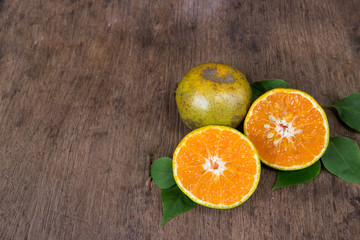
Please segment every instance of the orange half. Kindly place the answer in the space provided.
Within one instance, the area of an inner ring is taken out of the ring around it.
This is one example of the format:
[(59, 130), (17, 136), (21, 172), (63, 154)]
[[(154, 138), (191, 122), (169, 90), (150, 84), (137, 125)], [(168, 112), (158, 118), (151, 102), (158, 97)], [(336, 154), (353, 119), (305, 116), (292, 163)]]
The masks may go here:
[(325, 114), (323, 110), (315, 100), (309, 95), (299, 90), (278, 88), (265, 93), (256, 100), (251, 107), (246, 117), (244, 124), (244, 132), (255, 146), (263, 163), (271, 167), (282, 170), (296, 170), (305, 168), (316, 162), (324, 153), (328, 145), (329, 139), (329, 125)]
[(233, 128), (222, 126), (206, 126), (193, 131), (184, 138), (177, 147), (174, 153), (173, 160), (173, 171), (175, 180), (180, 189), (190, 198), (195, 202), (202, 205), (213, 208), (225, 209), (236, 207), (248, 199), (255, 190), (259, 181), (261, 164), (256, 149), (246, 136)]

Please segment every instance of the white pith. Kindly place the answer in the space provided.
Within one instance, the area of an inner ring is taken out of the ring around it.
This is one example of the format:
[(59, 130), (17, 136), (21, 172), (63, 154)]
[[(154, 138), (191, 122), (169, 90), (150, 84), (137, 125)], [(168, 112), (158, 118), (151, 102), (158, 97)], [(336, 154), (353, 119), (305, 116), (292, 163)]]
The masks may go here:
[(274, 146), (278, 146), (278, 144), (284, 137), (290, 139), (296, 135), (302, 132), (302, 130), (297, 128), (293, 126), (293, 122), (288, 122), (284, 119), (278, 119), (273, 116), (274, 115), (269, 115), (269, 117), (268, 117), (272, 124), (264, 124), (263, 128), (264, 127), (266, 131), (267, 132), (266, 137), (270, 139), (272, 138), (274, 139), (273, 144), (274, 142)]
[(209, 158), (205, 159), (206, 162), (202, 165), (205, 171), (211, 172), (216, 175), (218, 175), (222, 174), (224, 170), (226, 170), (225, 164), (227, 163), (223, 161), (222, 160), (222, 159), (217, 156), (210, 156)]

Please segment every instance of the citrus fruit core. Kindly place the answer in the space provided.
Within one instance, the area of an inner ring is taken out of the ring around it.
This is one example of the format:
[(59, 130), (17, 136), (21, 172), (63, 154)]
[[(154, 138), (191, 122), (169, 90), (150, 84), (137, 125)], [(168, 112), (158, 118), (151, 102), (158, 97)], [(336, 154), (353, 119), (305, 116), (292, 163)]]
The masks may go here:
[(250, 108), (244, 123), (244, 132), (254, 144), (260, 156), (261, 161), (265, 164), (277, 169), (284, 170), (295, 170), (307, 167), (314, 163), (322, 156), (326, 149), (329, 141), (329, 128), (326, 116), (323, 110), (311, 96), (301, 91), (292, 89), (274, 89), (264, 94), (257, 99)]
[(207, 126), (191, 132), (182, 140), (174, 152), (173, 161), (173, 169), (175, 181), (181, 190), (196, 203), (209, 207), (216, 208), (231, 208), (239, 205), (248, 199), (256, 189), (260, 176), (260, 161), (255, 148), (251, 142), (241, 133), (234, 129), (223, 126)]

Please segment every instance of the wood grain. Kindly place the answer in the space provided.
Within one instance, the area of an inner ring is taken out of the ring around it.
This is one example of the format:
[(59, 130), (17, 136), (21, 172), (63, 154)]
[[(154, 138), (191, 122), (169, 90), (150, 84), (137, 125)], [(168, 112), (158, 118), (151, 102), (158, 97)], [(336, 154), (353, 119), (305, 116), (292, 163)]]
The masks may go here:
[[(191, 67), (204, 62), (221, 62), (231, 65), (243, 72), (250, 82), (271, 78), (285, 79), (295, 88), (305, 91), (315, 97), (321, 105), (332, 104), (351, 93), (360, 91), (360, 4), (359, 0), (251, 1), (150, 1), (144, 0), (92, 1), (0, 0), (0, 239), (360, 239), (360, 186), (342, 180), (323, 170), (317, 179), (302, 185), (271, 191), (276, 178), (276, 172), (264, 166), (259, 186), (254, 195), (243, 205), (231, 210), (215, 210), (199, 206), (187, 213), (177, 217), (164, 226), (160, 227), (162, 212), (159, 189), (149, 181), (149, 166), (157, 157), (170, 156), (179, 142), (189, 131), (181, 121), (174, 100), (175, 85)], [(360, 135), (341, 125), (333, 110), (326, 110), (330, 122), (331, 136), (347, 136), (360, 143)]]

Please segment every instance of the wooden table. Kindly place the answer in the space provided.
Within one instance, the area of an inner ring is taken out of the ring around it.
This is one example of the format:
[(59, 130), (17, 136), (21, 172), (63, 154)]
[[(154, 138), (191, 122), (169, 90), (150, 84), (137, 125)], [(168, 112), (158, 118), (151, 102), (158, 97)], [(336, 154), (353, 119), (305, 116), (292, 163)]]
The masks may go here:
[[(0, 0), (0, 239), (223, 239), (360, 239), (360, 186), (340, 179), (323, 170), (315, 180), (301, 185), (272, 191), (277, 172), (264, 165), (259, 186), (253, 196), (243, 205), (231, 210), (216, 210), (200, 206), (171, 220), (164, 227), (160, 227), (162, 212), (160, 190), (149, 178), (149, 165), (160, 156), (171, 156), (178, 143), (189, 131), (181, 121), (176, 106), (174, 95), (176, 84), (191, 67), (204, 62), (219, 62), (226, 63), (242, 71), (251, 82), (272, 78), (284, 79), (294, 87), (309, 93), (322, 105), (333, 104), (351, 93), (360, 91), (360, 4), (359, 0), (273, 1), (151, 1), (143, 0), (93, 1)], [(331, 136), (347, 136), (360, 143), (360, 135), (342, 125), (334, 111), (326, 110), (330, 122)]]

